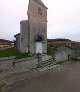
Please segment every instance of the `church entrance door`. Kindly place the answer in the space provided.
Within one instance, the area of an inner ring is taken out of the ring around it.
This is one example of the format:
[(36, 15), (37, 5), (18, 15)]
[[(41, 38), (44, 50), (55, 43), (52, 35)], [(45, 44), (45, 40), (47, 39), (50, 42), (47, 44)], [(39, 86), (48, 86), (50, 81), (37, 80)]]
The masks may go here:
[(36, 42), (36, 54), (39, 53), (43, 54), (42, 53), (42, 42)]

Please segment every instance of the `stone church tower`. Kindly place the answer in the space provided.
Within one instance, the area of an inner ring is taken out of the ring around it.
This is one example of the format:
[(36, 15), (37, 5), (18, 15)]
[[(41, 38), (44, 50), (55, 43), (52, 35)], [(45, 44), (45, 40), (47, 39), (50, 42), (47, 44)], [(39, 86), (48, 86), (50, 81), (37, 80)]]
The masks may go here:
[(47, 8), (43, 3), (41, 0), (29, 0), (28, 10), (27, 14), (28, 16), (28, 20), (24, 20), (20, 22), (20, 34), (15, 35), (16, 39), (16, 41), (18, 44), (16, 46), (18, 50), (24, 53), (31, 53), (35, 54), (33, 53), (38, 53), (38, 52), (42, 54), (43, 53), (47, 53)]

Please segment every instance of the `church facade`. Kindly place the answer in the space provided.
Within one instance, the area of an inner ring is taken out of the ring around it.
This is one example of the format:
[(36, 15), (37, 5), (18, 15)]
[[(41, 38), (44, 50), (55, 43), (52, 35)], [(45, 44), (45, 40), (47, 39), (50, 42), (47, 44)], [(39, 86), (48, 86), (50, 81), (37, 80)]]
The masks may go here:
[(28, 16), (28, 20), (24, 20), (20, 22), (20, 33), (16, 35), (15, 34), (16, 42), (16, 47), (20, 52), (25, 53), (30, 53), (34, 54), (39, 52), (39, 53), (43, 54), (41, 53), (47, 53), (47, 9), (48, 9), (43, 3), (41, 0), (29, 0), (28, 10), (27, 14)]

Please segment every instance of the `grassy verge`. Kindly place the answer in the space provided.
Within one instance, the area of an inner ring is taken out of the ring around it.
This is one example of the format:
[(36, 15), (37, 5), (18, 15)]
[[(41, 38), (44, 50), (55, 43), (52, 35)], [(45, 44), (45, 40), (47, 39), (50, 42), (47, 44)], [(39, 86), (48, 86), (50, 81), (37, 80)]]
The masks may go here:
[(10, 48), (3, 51), (0, 51), (0, 58), (3, 57), (4, 57), (16, 56), (17, 59), (26, 58), (26, 57), (30, 57), (30, 55), (26, 53), (20, 53), (19, 51), (15, 51), (17, 50), (13, 47), (14, 48)]
[(66, 61), (62, 61), (55, 63), (58, 64), (62, 65), (68, 63), (67, 59)]

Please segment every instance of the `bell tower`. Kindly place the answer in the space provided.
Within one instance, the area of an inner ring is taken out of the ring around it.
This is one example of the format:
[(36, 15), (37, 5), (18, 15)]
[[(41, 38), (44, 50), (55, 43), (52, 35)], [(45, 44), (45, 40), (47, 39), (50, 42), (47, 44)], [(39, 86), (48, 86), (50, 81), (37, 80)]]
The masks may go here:
[(28, 10), (27, 14), (28, 16), (28, 20), (22, 20), (20, 23), (20, 33), (15, 35), (16, 41), (16, 47), (20, 52), (25, 53), (33, 53), (31, 54), (39, 53), (44, 54), (42, 53), (47, 53), (47, 8), (41, 0), (29, 0)]
[(37, 52), (43, 53), (47, 53), (47, 9), (48, 9), (41, 0), (29, 0), (28, 10), (27, 14), (28, 14), (29, 30), (29, 43), (30, 53), (39, 53)]

